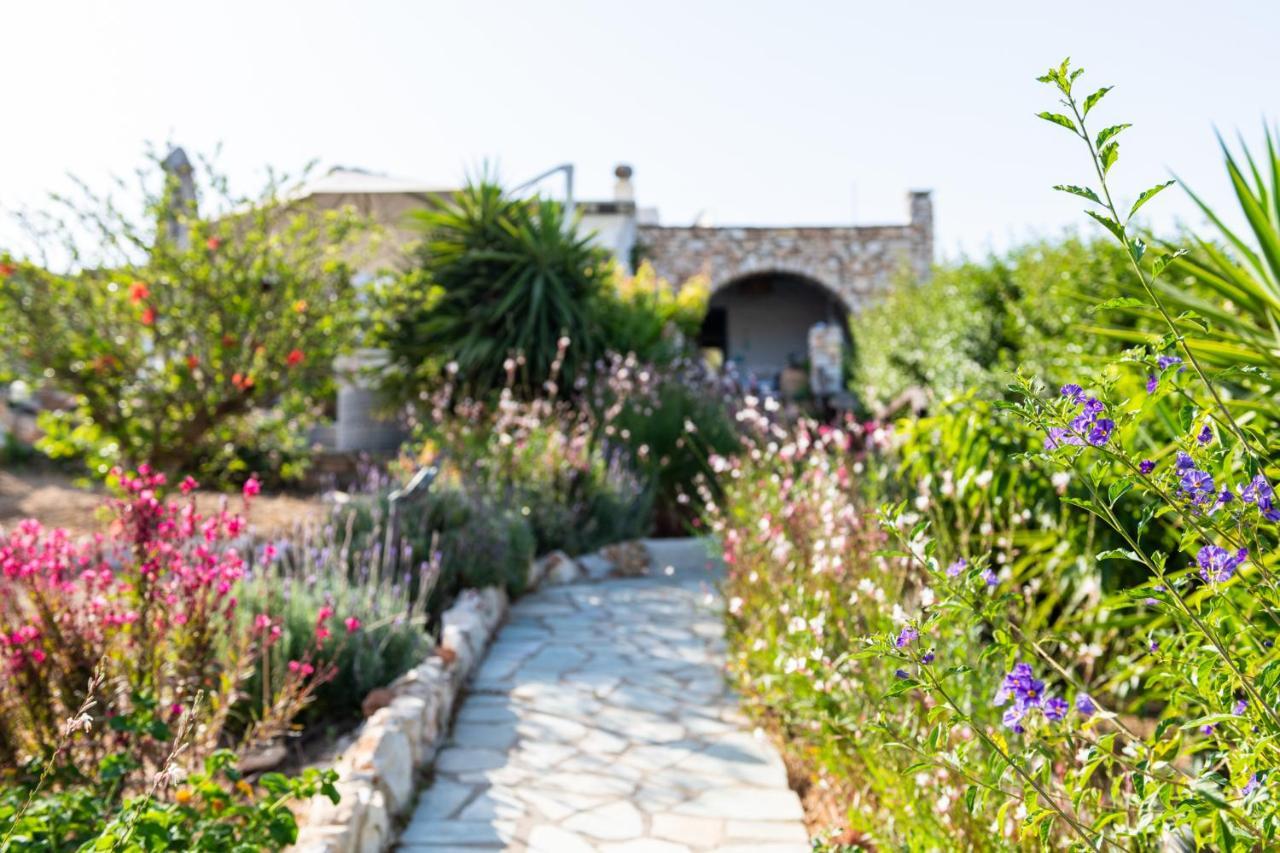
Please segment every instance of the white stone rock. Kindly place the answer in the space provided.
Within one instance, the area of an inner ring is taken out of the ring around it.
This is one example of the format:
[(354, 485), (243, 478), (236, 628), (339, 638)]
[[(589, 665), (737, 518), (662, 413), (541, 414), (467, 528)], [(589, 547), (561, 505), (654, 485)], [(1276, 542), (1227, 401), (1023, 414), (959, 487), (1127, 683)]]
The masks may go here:
[(359, 830), (354, 851), (358, 853), (380, 853), (389, 846), (391, 839), (391, 825), (385, 799), (381, 791), (364, 789), (360, 795), (365, 804), (364, 817)]

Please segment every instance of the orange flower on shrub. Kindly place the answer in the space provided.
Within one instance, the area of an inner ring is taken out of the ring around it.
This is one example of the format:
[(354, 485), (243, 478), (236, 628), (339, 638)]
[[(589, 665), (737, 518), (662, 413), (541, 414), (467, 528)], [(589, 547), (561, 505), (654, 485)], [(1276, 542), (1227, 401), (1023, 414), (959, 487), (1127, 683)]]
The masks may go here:
[(199, 365), (199, 358), (193, 355), (191, 355), (186, 358), (186, 363), (189, 370), (194, 371)]
[(295, 348), (289, 352), (286, 358), (286, 362), (289, 367), (295, 366), (301, 363), (305, 357), (304, 353), (300, 350)]
[(139, 304), (151, 294), (148, 287), (143, 281), (133, 281), (129, 288), (129, 299), (134, 304)]
[(144, 326), (150, 326), (154, 324), (157, 315), (155, 309), (148, 305), (143, 311), (141, 317), (141, 321)]
[(206, 241), (206, 247), (211, 251), (216, 251), (222, 244), (222, 239), (216, 236), (211, 236)]
[(0, 263), (0, 278), (6, 278), (17, 272), (17, 268), (15, 265), (5, 262), (7, 263)]

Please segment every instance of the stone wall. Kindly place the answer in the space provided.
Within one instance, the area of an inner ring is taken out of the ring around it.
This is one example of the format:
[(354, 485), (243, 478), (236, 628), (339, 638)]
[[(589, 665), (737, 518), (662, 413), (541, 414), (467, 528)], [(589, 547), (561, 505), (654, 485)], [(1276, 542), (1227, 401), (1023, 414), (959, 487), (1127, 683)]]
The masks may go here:
[(859, 310), (870, 299), (886, 291), (900, 272), (907, 271), (920, 278), (927, 277), (933, 258), (933, 219), (930, 192), (911, 192), (907, 198), (911, 221), (903, 225), (818, 227), (678, 227), (643, 225), (637, 230), (640, 256), (651, 263), (659, 275), (676, 284), (700, 273), (710, 276), (713, 292), (745, 276), (763, 273), (784, 273), (804, 276), (834, 293), (851, 313)]

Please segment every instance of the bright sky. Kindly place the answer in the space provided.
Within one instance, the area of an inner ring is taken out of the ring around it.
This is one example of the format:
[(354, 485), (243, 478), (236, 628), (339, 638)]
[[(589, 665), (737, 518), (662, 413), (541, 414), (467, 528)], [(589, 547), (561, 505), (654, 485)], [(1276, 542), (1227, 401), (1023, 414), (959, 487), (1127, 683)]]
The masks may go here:
[[(1103, 122), (1133, 121), (1122, 142), (1119, 182), (1128, 197), (1174, 170), (1211, 200), (1229, 201), (1212, 128), (1260, 141), (1262, 118), (1280, 119), (1280, 71), (1274, 58), (1280, 3), (1267, 0), (1048, 3), (915, 0), (908, 2), (762, 2), (733, 0), (364, 2), (66, 2), (50, 0), (0, 5), (0, 209), (36, 204), (73, 173), (101, 186), (109, 174), (130, 175), (148, 143), (173, 140), (196, 152), (223, 144), (222, 166), (244, 187), (255, 183), (266, 165), (293, 172), (312, 159), (453, 185), (487, 159), (513, 184), (563, 161), (576, 163), (579, 198), (607, 198), (617, 161), (632, 164), (639, 203), (657, 207), (665, 224), (688, 224), (703, 211), (717, 224), (866, 223), (904, 220), (907, 189), (933, 188), (940, 251), (979, 253), (1081, 221), (1080, 204), (1049, 186), (1087, 181), (1087, 162), (1066, 133), (1032, 117), (1054, 99), (1033, 77), (1068, 53), (1088, 70), (1084, 84), (1119, 84), (1098, 109)], [(1196, 220), (1184, 198), (1170, 191), (1156, 204), (1160, 217)], [(0, 224), (0, 244), (16, 233), (7, 215)]]

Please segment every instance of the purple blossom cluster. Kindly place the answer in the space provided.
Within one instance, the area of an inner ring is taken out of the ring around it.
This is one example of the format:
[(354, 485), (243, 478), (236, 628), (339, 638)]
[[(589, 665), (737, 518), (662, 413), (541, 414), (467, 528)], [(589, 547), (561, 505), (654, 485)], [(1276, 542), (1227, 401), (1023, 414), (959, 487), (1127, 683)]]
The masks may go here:
[(1097, 398), (1086, 396), (1081, 386), (1077, 384), (1066, 384), (1060, 390), (1061, 395), (1082, 409), (1070, 422), (1068, 427), (1051, 427), (1043, 445), (1047, 449), (1056, 449), (1065, 445), (1089, 445), (1100, 447), (1108, 443), (1115, 428), (1114, 420), (1102, 416), (1105, 412), (1105, 407)]
[(1240, 549), (1234, 554), (1221, 546), (1209, 544), (1201, 548), (1197, 555), (1197, 563), (1200, 568), (1200, 574), (1205, 581), (1211, 583), (1223, 583), (1229, 580), (1235, 574), (1236, 570), (1248, 557), (1248, 549)]
[[(1014, 731), (1020, 733), (1025, 731), (1023, 723), (1029, 713), (1038, 710), (1050, 721), (1061, 721), (1071, 708), (1065, 700), (1059, 697), (1045, 697), (1045, 683), (1034, 677), (1031, 665), (1019, 661), (1005, 677), (994, 699), (994, 705), (1001, 706), (1012, 700), (1013, 704), (1003, 713), (1002, 722)], [(1076, 700), (1077, 709), (1085, 719), (1096, 711), (1096, 707), (1088, 696), (1081, 694)]]

